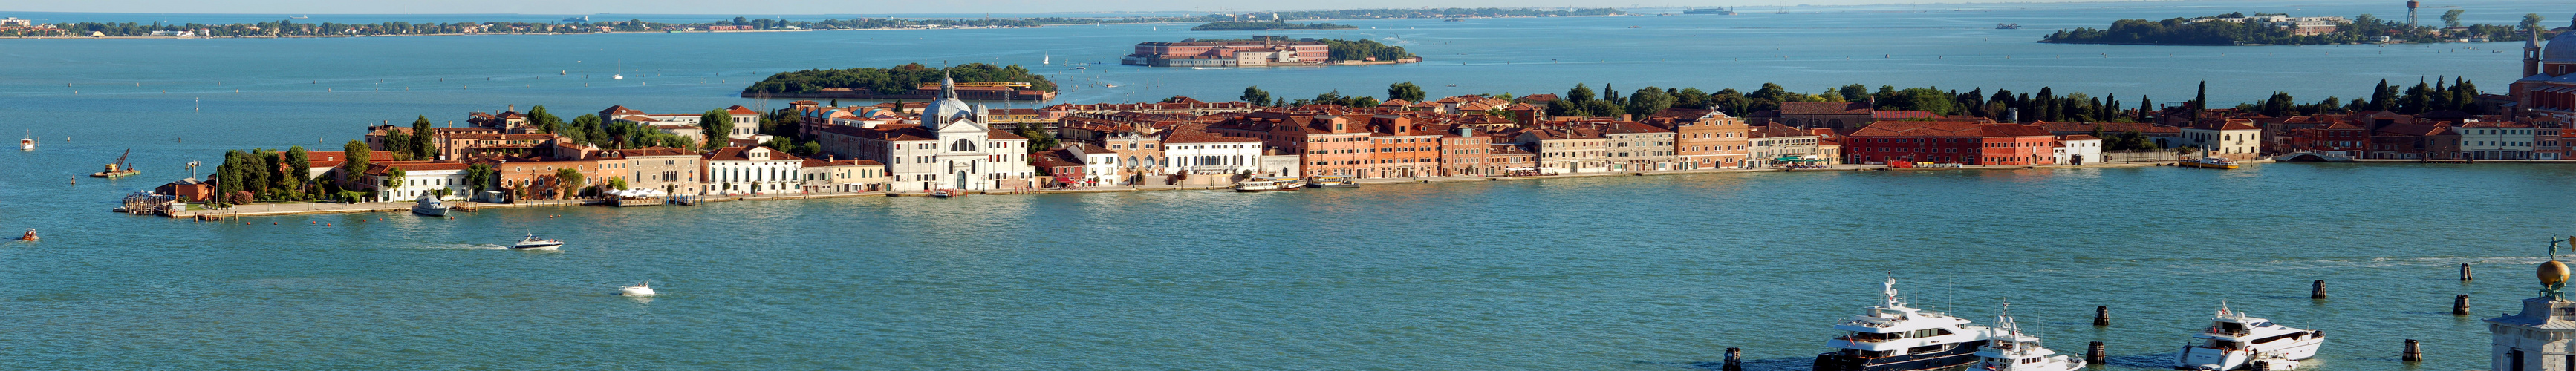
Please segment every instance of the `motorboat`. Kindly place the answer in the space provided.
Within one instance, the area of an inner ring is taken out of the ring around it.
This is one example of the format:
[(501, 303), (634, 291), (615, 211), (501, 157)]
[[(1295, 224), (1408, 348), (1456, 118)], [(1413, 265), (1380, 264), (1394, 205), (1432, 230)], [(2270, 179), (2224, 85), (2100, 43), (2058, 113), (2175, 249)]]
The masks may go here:
[(39, 241), (38, 232), (34, 229), (29, 227), (18, 240), (28, 242), (35, 242)]
[(641, 284), (620, 287), (620, 295), (629, 296), (656, 296), (657, 294), (649, 285), (649, 281)]
[(1883, 303), (1866, 308), (1863, 314), (1855, 316), (1833, 327), (1847, 334), (1829, 341), (1827, 345), (1838, 350), (1817, 355), (1812, 369), (1818, 371), (1900, 371), (1953, 370), (1963, 368), (1979, 361), (1975, 353), (1987, 343), (1988, 328), (1970, 325), (1970, 320), (1908, 306), (1898, 295), (1894, 278), (1885, 281)]
[(951, 189), (939, 189), (929, 192), (929, 196), (937, 198), (951, 198), (962, 197), (968, 194), (965, 190)]
[(32, 139), (31, 135), (23, 137), (19, 144), (22, 151), (32, 151), (35, 149), (36, 141)]
[(1255, 178), (1234, 184), (1231, 188), (1238, 192), (1296, 191), (1303, 187), (1300, 181), (1293, 178)]
[(1999, 315), (1996, 322), (1985, 337), (1987, 344), (1974, 355), (1980, 360), (1970, 370), (1987, 371), (2071, 371), (2084, 369), (2088, 362), (2042, 347), (2039, 338), (2021, 332), (2016, 321), (2009, 314), (2007, 303), (2006, 310)]
[(411, 211), (417, 214), (429, 216), (445, 216), (451, 207), (440, 200), (434, 195), (424, 195), (416, 200), (415, 204), (411, 207)]
[(2174, 368), (2182, 370), (2223, 371), (2248, 369), (2263, 370), (2284, 370), (2298, 368), (2299, 362), (2313, 357), (2325, 340), (2323, 332), (2286, 327), (2267, 320), (2230, 310), (2224, 302), (2213, 318), (2213, 324), (2195, 336), (2196, 342), (2183, 348), (2177, 358)]
[(526, 236), (523, 240), (510, 246), (509, 249), (520, 250), (556, 250), (565, 243), (559, 240), (545, 239), (541, 239), (531, 234)]
[(1316, 188), (1358, 188), (1359, 184), (1350, 176), (1322, 176), (1320, 177), (1315, 177), (1313, 181), (1306, 184), (1307, 187)]
[(2237, 162), (2229, 159), (2217, 157), (2205, 157), (2197, 159), (2187, 159), (2178, 161), (2179, 166), (2202, 168), (2223, 169), (2238, 169), (2241, 165)]

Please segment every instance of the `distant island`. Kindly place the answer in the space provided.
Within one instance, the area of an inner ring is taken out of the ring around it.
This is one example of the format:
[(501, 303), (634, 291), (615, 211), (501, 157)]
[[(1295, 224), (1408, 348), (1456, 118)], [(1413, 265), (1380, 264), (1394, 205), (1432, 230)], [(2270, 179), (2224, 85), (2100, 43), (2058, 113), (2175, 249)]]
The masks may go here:
[[(2520, 41), (2528, 37), (2515, 27), (2484, 24), (2460, 25), (2458, 20), (2461, 10), (2454, 9), (2443, 15), (2444, 27), (2409, 25), (2403, 21), (2382, 19), (2366, 14), (2350, 19), (2334, 16), (2304, 17), (2259, 13), (2249, 16), (2239, 12), (2206, 17), (2169, 19), (2161, 21), (2130, 19), (2116, 21), (2106, 29), (2083, 28), (2059, 31), (2045, 37), (2042, 43), (2165, 45), (2309, 45), (2377, 43), (2487, 42)], [(2526, 26), (2536, 22), (2527, 17)]]
[(931, 99), (937, 96), (937, 84), (943, 76), (954, 78), (959, 84), (960, 98), (974, 100), (1017, 100), (1042, 101), (1054, 98), (1057, 86), (1044, 76), (1032, 73), (1019, 65), (999, 66), (980, 63), (971, 63), (943, 69), (929, 67), (916, 63), (887, 68), (820, 69), (777, 73), (742, 90), (740, 97), (843, 99)]
[(1443, 9), (1370, 9), (1270, 12), (1141, 17), (1047, 17), (996, 19), (937, 19), (867, 18), (806, 21), (736, 17), (731, 19), (694, 23), (647, 22), (639, 19), (591, 21), (588, 17), (572, 17), (556, 22), (405, 22), (343, 23), (298, 19), (232, 24), (98, 22), (36, 23), (15, 19), (0, 25), (0, 38), (34, 38), (45, 37), (190, 38), (417, 36), (446, 35), (708, 32), (978, 28), (1018, 28), (1066, 25), (1195, 22), (1261, 23), (1244, 20), (1432, 18), (1472, 18), (1602, 16), (1623, 14), (1612, 8), (1558, 10), (1515, 8), (1447, 8)]
[(1249, 30), (1257, 31), (1276, 30), (1331, 30), (1356, 29), (1356, 26), (1344, 25), (1329, 23), (1316, 23), (1300, 24), (1281, 21), (1269, 21), (1265, 22), (1214, 22), (1192, 27), (1191, 31), (1226, 31)]
[(1402, 47), (1382, 44), (1371, 39), (1347, 40), (1309, 38), (1294, 39), (1283, 36), (1258, 36), (1248, 39), (1186, 39), (1180, 42), (1146, 42), (1135, 45), (1135, 53), (1123, 57), (1121, 64), (1158, 67), (1243, 67), (1266, 66), (1392, 64), (1421, 62), (1421, 58), (1411, 54)]

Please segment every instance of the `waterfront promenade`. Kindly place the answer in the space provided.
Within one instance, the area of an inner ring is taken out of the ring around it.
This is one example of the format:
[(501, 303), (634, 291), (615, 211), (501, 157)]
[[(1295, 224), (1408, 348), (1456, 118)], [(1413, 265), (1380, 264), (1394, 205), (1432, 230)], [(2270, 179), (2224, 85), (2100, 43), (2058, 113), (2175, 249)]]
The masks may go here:
[[(2171, 162), (2140, 162), (2078, 165), (2020, 166), (1966, 166), (1951, 168), (1891, 168), (1881, 165), (1840, 165), (1818, 169), (1722, 169), (1583, 173), (1533, 176), (1484, 176), (1357, 179), (1356, 183), (1373, 186), (1484, 181), (1515, 181), (1576, 178), (1782, 172), (1927, 171), (2108, 168), (2167, 166)], [(170, 218), (219, 218), (358, 213), (407, 213), (414, 202), (364, 202), (359, 203), (277, 203), (236, 205), (223, 209), (193, 209), (163, 213)], [(700, 196), (700, 202), (768, 201), (868, 197), (928, 197), (924, 192), (895, 193), (891, 192), (849, 192), (845, 193), (813, 193), (801, 194)], [(980, 195), (1022, 195), (1207, 190), (1226, 190), (1224, 186), (1114, 186), (1094, 188), (1009, 190), (976, 192)], [(589, 199), (569, 200), (530, 200), (511, 203), (451, 202), (455, 211), (475, 212), (485, 209), (586, 206), (601, 204), (603, 200)]]

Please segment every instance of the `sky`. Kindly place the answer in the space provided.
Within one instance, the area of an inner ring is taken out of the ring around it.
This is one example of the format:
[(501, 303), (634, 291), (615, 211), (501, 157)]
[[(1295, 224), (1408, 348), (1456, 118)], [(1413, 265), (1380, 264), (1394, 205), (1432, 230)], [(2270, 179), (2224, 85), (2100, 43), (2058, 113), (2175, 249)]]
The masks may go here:
[[(1239, 2), (1192, 0), (953, 0), (931, 1), (840, 0), (748, 0), (726, 1), (682, 0), (415, 0), (365, 1), (337, 0), (237, 0), (215, 1), (189, 0), (0, 0), (0, 13), (12, 11), (31, 12), (313, 14), (541, 14), (582, 15), (604, 13), (629, 14), (830, 14), (981, 13), (1181, 12), (1230, 13), (1281, 10), (1442, 7), (1581, 7), (1658, 8), (1708, 6), (1757, 6), (1778, 4), (1777, 0), (1642, 0), (1599, 2), (1567, 0), (1429, 0), (1407, 1), (1363, 0), (1307, 0), (1291, 2)], [(1789, 4), (1832, 5), (2025, 2), (2055, 2), (2043, 0), (1793, 0)]]

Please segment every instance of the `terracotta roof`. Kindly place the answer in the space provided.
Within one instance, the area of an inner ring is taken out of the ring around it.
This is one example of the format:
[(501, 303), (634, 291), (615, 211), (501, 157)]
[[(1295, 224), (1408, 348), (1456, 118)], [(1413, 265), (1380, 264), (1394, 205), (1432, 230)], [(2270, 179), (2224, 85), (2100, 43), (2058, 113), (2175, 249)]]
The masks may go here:
[(1607, 124), (1601, 131), (1605, 134), (1628, 134), (1651, 133), (1672, 133), (1673, 131), (1637, 122), (1629, 121), (1620, 121)]
[(1866, 103), (1856, 102), (1781, 102), (1780, 107), (1780, 114), (1787, 115), (1856, 115), (1871, 114), (1871, 109)]
[(1180, 126), (1166, 131), (1161, 143), (1172, 144), (1195, 143), (1258, 143), (1263, 141), (1257, 138), (1224, 136), (1206, 131), (1209, 125), (1197, 124)]
[(1922, 118), (1937, 118), (1943, 116), (1927, 111), (1909, 110), (1903, 111), (1871, 111), (1873, 119), (1880, 120), (1900, 120)]
[(1962, 122), (1888, 121), (1880, 121), (1858, 130), (1849, 135), (1855, 137), (1997, 137), (2052, 136), (2050, 132), (2038, 126), (2013, 124), (1982, 124)]
[[(703, 155), (707, 159), (713, 161), (750, 161), (745, 152), (752, 148), (766, 148), (761, 146), (754, 146), (750, 147), (727, 147)], [(801, 158), (782, 151), (770, 150), (770, 161), (797, 160)]]
[(602, 150), (603, 153), (615, 153), (622, 156), (631, 157), (656, 156), (680, 156), (691, 155), (685, 151), (679, 149), (666, 147), (646, 147), (648, 148), (630, 149), (614, 149)]
[(758, 112), (739, 105), (735, 105), (726, 108), (729, 114), (736, 115), (758, 115)]

